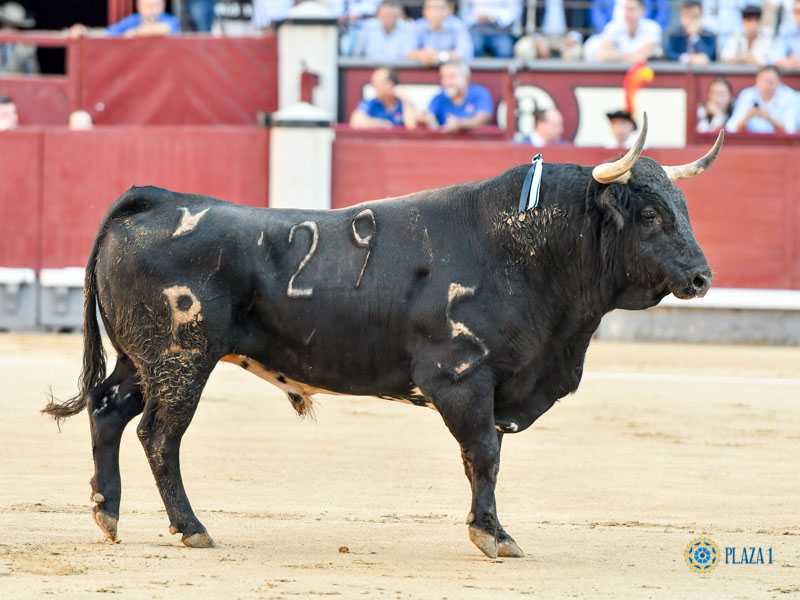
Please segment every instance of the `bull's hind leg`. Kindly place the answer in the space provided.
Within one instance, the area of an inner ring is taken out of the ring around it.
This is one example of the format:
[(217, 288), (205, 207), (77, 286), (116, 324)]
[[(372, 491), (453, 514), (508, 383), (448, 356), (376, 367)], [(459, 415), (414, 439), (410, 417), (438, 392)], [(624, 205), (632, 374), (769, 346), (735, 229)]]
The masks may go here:
[(118, 358), (114, 371), (108, 378), (90, 393), (88, 403), (93, 456), (95, 464), (95, 473), (91, 480), (92, 498), (95, 503), (93, 515), (95, 521), (110, 540), (116, 541), (121, 495), (121, 480), (119, 466), (119, 450), (121, 437), (124, 429), (131, 419), (142, 412), (144, 406), (137, 372), (129, 359), (121, 354)]
[(184, 489), (180, 471), (179, 454), (181, 440), (192, 419), (204, 387), (213, 367), (202, 355), (189, 352), (171, 352), (163, 357), (142, 376), (145, 401), (144, 413), (137, 429), (137, 433), (144, 448), (170, 521), (170, 533), (182, 533), (182, 542), (189, 547), (210, 547), (215, 544), (204, 527), (194, 514)]

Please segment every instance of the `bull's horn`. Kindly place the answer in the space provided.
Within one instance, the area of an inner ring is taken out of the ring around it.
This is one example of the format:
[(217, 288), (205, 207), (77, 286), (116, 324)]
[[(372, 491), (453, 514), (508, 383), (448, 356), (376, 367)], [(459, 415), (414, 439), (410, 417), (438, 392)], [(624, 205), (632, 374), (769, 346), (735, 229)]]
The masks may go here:
[(638, 159), (643, 149), (645, 142), (648, 127), (647, 114), (644, 112), (641, 130), (635, 142), (630, 150), (622, 157), (612, 163), (604, 163), (595, 167), (592, 172), (594, 179), (601, 183), (609, 183), (615, 181), (623, 183), (627, 182), (630, 177), (630, 170)]
[(719, 134), (715, 143), (709, 152), (698, 160), (688, 164), (677, 166), (663, 166), (664, 170), (671, 181), (675, 181), (692, 177), (697, 175), (703, 172), (713, 164), (722, 147), (724, 136), (724, 130), (720, 130)]

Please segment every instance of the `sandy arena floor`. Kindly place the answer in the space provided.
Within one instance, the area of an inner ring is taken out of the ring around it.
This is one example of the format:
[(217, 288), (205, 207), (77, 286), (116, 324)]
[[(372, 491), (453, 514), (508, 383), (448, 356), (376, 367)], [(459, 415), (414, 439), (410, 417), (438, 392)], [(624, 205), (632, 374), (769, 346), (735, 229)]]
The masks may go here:
[[(456, 444), (434, 411), (368, 398), (317, 396), (317, 421), (299, 422), (286, 398), (270, 385), (228, 364), (220, 365), (210, 382), (182, 448), (184, 480), (195, 510), (219, 546), (210, 550), (189, 550), (167, 532), (168, 520), (132, 425), (125, 433), (122, 451), (123, 501), (118, 544), (107, 543), (91, 519), (88, 482), (93, 470), (86, 413), (67, 421), (60, 434), (52, 421), (38, 414), (49, 388), (61, 399), (74, 393), (81, 360), (78, 335), (0, 335), (0, 413), (0, 598), (14, 600), (54, 595), (60, 598), (219, 598), (481, 598), (787, 598), (800, 595), (800, 348), (734, 347), (593, 343), (580, 391), (555, 406), (528, 431), (505, 439), (497, 497), (501, 520), (528, 555), (524, 559), (487, 560), (469, 541), (464, 523), (470, 497)], [(711, 574), (697, 575), (684, 563), (684, 547), (699, 535), (711, 538), (720, 547), (772, 548), (774, 565), (721, 564)]]

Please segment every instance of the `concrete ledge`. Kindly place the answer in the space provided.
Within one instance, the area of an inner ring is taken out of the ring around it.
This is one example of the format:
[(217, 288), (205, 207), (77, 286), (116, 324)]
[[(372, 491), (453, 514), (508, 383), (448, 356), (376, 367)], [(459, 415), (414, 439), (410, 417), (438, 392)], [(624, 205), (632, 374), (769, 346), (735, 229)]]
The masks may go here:
[(775, 290), (724, 288), (716, 288), (712, 287), (704, 298), (689, 300), (681, 300), (672, 295), (667, 296), (658, 306), (663, 307), (690, 308), (692, 309), (707, 308), (741, 309), (762, 310), (790, 310), (800, 311), (800, 290)]
[(597, 334), (600, 339), (636, 341), (662, 341), (716, 343), (738, 343), (784, 345), (800, 345), (800, 290), (711, 289), (705, 298), (686, 301), (670, 296), (662, 301), (659, 306), (642, 311), (615, 310), (604, 317)]

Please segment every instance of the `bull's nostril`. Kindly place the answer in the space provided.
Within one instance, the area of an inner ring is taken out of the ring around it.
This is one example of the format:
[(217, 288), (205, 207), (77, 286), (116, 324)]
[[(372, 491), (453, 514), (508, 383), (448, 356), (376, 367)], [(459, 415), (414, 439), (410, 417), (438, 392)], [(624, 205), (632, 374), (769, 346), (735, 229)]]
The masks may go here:
[(706, 284), (706, 279), (699, 275), (693, 279), (693, 285), (695, 289), (700, 290), (704, 288)]

